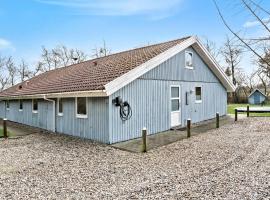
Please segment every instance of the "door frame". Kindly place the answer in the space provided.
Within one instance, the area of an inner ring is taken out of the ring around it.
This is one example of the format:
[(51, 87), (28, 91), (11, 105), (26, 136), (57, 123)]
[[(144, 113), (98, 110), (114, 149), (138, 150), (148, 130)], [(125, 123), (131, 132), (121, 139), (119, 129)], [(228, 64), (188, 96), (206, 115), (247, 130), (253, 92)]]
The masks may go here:
[[(179, 124), (177, 125), (176, 126), (181, 126), (182, 122), (182, 102), (181, 95), (182, 97), (181, 92), (181, 86), (179, 83), (178, 85), (174, 84), (172, 85), (170, 85), (170, 93), (169, 98), (170, 96), (169, 100), (170, 104), (169, 102), (170, 107), (169, 105), (170, 113), (170, 127), (176, 127), (174, 126), (172, 126), (172, 113), (179, 113)], [(173, 99), (178, 99), (179, 101), (179, 110), (177, 111), (172, 111), (171, 109), (172, 103), (171, 103)], [(171, 94), (172, 88), (173, 87), (178, 87), (179, 89), (179, 97), (177, 98), (172, 98)]]

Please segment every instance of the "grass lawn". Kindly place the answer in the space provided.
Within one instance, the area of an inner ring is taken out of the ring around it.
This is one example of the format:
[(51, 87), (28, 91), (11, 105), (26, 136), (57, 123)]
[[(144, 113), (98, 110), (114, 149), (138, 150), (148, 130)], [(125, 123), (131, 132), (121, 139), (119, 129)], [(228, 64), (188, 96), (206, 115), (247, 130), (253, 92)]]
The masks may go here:
[[(249, 104), (228, 104), (227, 110), (228, 114), (234, 114), (234, 112), (235, 108), (240, 107), (245, 107)], [(265, 116), (270, 117), (270, 113), (250, 113), (250, 116)], [(260, 107), (260, 105), (250, 105), (250, 107)], [(269, 101), (265, 106), (270, 107)], [(247, 114), (245, 113), (238, 113), (241, 114)]]

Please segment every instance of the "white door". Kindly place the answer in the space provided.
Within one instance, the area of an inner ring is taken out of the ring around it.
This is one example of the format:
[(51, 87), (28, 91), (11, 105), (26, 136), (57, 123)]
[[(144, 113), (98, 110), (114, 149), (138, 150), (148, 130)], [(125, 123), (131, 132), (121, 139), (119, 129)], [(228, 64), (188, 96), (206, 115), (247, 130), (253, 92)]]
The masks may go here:
[(171, 110), (171, 127), (179, 126), (181, 123), (181, 114), (180, 97), (180, 86), (178, 85), (176, 85), (171, 86), (171, 96), (170, 100)]

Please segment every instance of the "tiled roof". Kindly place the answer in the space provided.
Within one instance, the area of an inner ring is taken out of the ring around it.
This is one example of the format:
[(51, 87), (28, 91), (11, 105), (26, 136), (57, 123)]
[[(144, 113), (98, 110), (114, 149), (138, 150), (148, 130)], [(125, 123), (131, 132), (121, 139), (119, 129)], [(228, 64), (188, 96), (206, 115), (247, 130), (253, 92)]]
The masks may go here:
[(0, 97), (17, 96), (43, 94), (58, 93), (82, 91), (104, 90), (104, 85), (142, 64), (154, 57), (189, 38), (189, 37), (183, 38), (171, 41), (130, 50), (91, 60), (61, 68), (46, 72), (30, 79), (22, 83), (16, 85), (5, 90), (0, 93)]

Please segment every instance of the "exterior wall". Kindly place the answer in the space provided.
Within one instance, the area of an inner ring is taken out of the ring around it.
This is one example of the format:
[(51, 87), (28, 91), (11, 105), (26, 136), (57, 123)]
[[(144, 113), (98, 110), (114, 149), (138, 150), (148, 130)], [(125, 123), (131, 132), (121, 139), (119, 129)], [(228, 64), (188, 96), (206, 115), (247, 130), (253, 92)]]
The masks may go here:
[[(259, 92), (257, 91), (256, 91), (248, 98), (249, 104), (259, 104), (266, 100), (266, 97)], [(260, 102), (255, 102), (258, 100)]]
[(85, 118), (76, 118), (75, 102), (75, 98), (68, 98), (63, 100), (63, 116), (57, 116), (56, 125), (57, 123), (56, 130), (57, 132), (64, 133), (70, 135), (91, 139), (105, 143), (109, 143), (109, 132), (108, 128), (109, 124), (108, 117), (108, 98), (88, 98), (88, 118), (84, 119)]
[[(171, 125), (170, 85), (180, 85), (181, 89), (181, 124), (183, 127), (186, 123), (186, 119), (191, 118), (193, 123), (199, 122), (205, 120), (210, 119), (215, 117), (216, 112), (220, 112), (220, 115), (225, 115), (227, 111), (227, 92), (215, 76), (200, 58), (192, 48), (188, 49), (194, 52), (194, 70), (186, 69), (184, 66), (184, 52), (181, 52), (156, 68), (150, 71), (138, 79), (129, 84), (110, 96), (109, 103), (110, 109), (110, 142), (113, 143), (139, 137), (141, 136), (141, 128), (146, 127), (149, 134), (152, 134), (170, 129)], [(119, 115), (119, 107), (115, 107), (111, 102), (116, 96), (121, 96), (124, 101), (128, 101), (132, 108), (133, 117), (130, 120), (122, 122)], [(196, 86), (202, 87), (202, 103), (195, 103), (195, 93), (194, 91)], [(188, 99), (190, 105), (186, 105), (185, 97), (187, 91), (189, 94)]]
[(30, 100), (24, 100), (23, 103), (23, 110), (19, 112), (19, 101), (17, 100), (11, 100), (10, 103), (10, 109), (8, 110), (5, 109), (5, 105), (3, 102), (3, 106), (5, 114), (2, 116), (7, 118), (8, 120), (28, 125), (48, 130), (53, 130), (53, 124), (52, 117), (53, 109), (53, 105), (51, 102), (43, 101), (45, 100), (40, 100), (38, 104), (38, 113), (33, 113), (32, 110), (32, 101)]
[[(62, 133), (70, 135), (77, 136), (84, 138), (91, 139), (105, 143), (109, 143), (109, 132), (108, 128), (109, 124), (108, 119), (108, 98), (88, 98), (88, 118), (85, 119), (81, 118), (76, 118), (75, 109), (75, 98), (69, 98), (67, 99), (63, 99), (63, 116), (55, 116), (56, 118), (56, 132)], [(32, 113), (32, 100), (23, 100), (23, 111), (19, 111), (19, 100), (15, 100), (10, 102), (10, 107), (9, 111), (5, 109), (5, 103), (0, 101), (0, 117), (4, 118), (5, 116), (8, 120), (32, 126), (48, 130), (53, 131), (54, 127), (53, 103), (43, 100), (39, 100), (38, 105), (38, 113)]]

